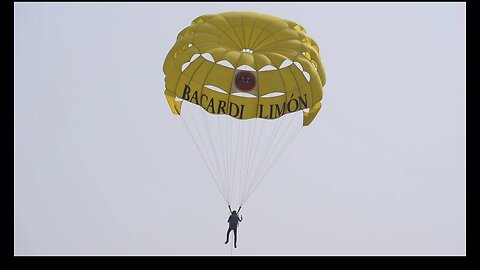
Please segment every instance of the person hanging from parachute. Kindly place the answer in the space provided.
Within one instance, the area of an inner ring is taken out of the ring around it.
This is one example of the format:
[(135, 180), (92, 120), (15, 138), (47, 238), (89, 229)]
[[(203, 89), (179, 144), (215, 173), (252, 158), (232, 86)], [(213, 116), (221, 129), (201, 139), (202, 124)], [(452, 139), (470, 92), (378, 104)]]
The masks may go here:
[(239, 221), (240, 223), (243, 219), (243, 217), (242, 216), (238, 217), (238, 213), (240, 212), (241, 206), (239, 207), (238, 211), (232, 210), (230, 205), (228, 205), (230, 211), (230, 215), (227, 222), (229, 223), (229, 227), (227, 231), (227, 236), (225, 244), (227, 244), (229, 241), (229, 235), (232, 230), (234, 231), (234, 247), (237, 248), (237, 244), (236, 246), (237, 240), (237, 229), (239, 225)]
[[(237, 227), (243, 218), (237, 214), (265, 176), (303, 127), (311, 124), (322, 106), (323, 88), (326, 82), (325, 70), (320, 57), (318, 44), (307, 32), (303, 26), (295, 22), (270, 15), (253, 12), (225, 12), (217, 14), (205, 14), (194, 19), (189, 26), (179, 32), (175, 43), (166, 56), (163, 67), (165, 78), (165, 96), (172, 113), (179, 116), (208, 170), (230, 210), (228, 222), (226, 245), (229, 241), (229, 234), (233, 229), (235, 249), (237, 240)], [(230, 205), (240, 205), (238, 211), (232, 211)]]

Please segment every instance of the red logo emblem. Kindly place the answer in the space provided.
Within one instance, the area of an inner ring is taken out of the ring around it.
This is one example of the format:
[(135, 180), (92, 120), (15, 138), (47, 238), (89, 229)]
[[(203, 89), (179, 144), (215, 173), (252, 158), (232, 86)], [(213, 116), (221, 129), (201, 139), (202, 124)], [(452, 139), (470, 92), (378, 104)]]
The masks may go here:
[(247, 92), (253, 89), (255, 85), (256, 81), (255, 76), (252, 72), (246, 71), (241, 71), (236, 75), (235, 80), (235, 84), (236, 86), (239, 90)]

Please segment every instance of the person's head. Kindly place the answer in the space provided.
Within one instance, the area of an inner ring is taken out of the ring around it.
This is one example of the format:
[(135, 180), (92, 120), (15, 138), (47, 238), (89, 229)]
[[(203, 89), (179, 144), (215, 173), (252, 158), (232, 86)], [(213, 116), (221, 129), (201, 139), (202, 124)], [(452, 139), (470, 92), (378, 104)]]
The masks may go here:
[(234, 214), (237, 214), (235, 210), (234, 211), (233, 209), (232, 214), (236, 215)]

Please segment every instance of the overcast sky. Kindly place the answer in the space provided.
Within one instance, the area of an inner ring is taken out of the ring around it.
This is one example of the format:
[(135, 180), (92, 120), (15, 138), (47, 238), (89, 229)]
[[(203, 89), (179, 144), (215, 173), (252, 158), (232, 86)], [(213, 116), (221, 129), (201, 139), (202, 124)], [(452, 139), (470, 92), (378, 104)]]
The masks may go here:
[(466, 41), (465, 3), (34, 3), (14, 3), (14, 202), (15, 235), (14, 250), (16, 255), (231, 255), (231, 245), (224, 245), (228, 214), (226, 205), (179, 118), (172, 115), (164, 97), (163, 62), (178, 33), (199, 15), (229, 11), (258, 11), (298, 22), (318, 44), (327, 75), (322, 109), (312, 124), (303, 129), (242, 209), (244, 219), (238, 230), (238, 247), (232, 255), (466, 255)]

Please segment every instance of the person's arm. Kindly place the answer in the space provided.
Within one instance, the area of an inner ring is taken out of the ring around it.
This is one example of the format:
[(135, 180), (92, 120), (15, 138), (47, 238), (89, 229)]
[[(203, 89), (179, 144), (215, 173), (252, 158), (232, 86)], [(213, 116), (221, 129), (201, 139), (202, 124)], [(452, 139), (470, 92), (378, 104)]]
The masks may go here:
[(241, 206), (240, 206), (237, 212), (237, 214), (240, 212), (241, 208)]
[(229, 204), (228, 206), (230, 213), (232, 213), (231, 206)]

